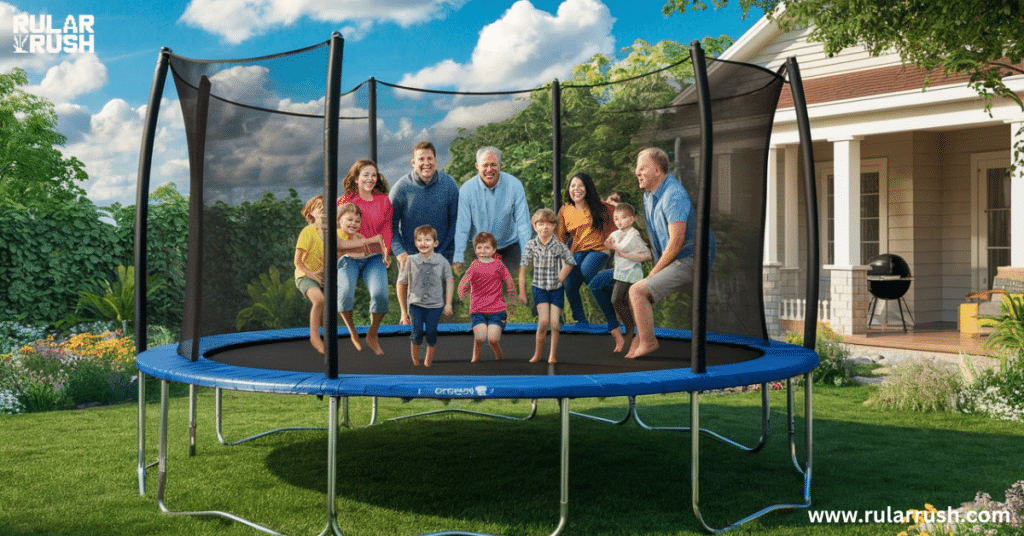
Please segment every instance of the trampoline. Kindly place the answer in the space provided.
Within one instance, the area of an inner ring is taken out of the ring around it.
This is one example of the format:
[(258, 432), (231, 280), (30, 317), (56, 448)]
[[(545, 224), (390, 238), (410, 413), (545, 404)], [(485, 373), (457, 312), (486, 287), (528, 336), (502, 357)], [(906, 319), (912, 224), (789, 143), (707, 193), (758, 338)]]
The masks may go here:
[[(376, 423), (376, 397), (411, 399), (528, 399), (553, 399), (559, 402), (561, 435), (559, 521), (552, 536), (568, 528), (570, 403), (575, 398), (626, 397), (629, 405), (621, 421), (574, 414), (621, 425), (633, 420), (649, 430), (636, 413), (635, 398), (647, 395), (684, 392), (690, 395), (690, 426), (670, 428), (691, 433), (691, 499), (696, 517), (708, 531), (726, 530), (780, 508), (806, 508), (810, 503), (812, 436), (812, 372), (819, 362), (813, 346), (816, 325), (815, 308), (809, 308), (804, 331), (806, 348), (769, 339), (760, 292), (760, 260), (763, 228), (763, 191), (737, 204), (735, 211), (748, 221), (732, 224), (735, 233), (749, 226), (749, 247), (736, 248), (756, 259), (756, 265), (740, 262), (730, 273), (740, 274), (728, 285), (714, 284), (716, 295), (709, 300), (708, 228), (710, 216), (712, 142), (710, 122), (713, 110), (721, 110), (722, 126), (735, 122), (734, 132), (753, 133), (760, 141), (750, 144), (758, 167), (782, 82), (782, 75), (752, 66), (707, 60), (696, 41), (691, 48), (696, 80), (693, 94), (652, 117), (654, 123), (686, 124), (699, 135), (692, 152), (678, 146), (683, 134), (675, 133), (678, 154), (693, 157), (698, 215), (692, 329), (656, 329), (662, 347), (651, 354), (631, 361), (612, 352), (612, 340), (601, 327), (563, 326), (558, 364), (527, 363), (533, 348), (535, 325), (509, 324), (501, 340), (505, 358), (498, 361), (485, 349), (483, 362), (469, 363), (473, 337), (467, 324), (442, 324), (433, 367), (413, 366), (409, 356), (409, 329), (405, 326), (383, 326), (379, 338), (384, 354), (346, 352), (348, 334), (337, 326), (337, 308), (329, 299), (323, 333), (337, 333), (338, 337), (325, 337), (326, 355), (317, 354), (309, 344), (309, 327), (236, 332), (210, 328), (212, 302), (202, 300), (208, 277), (221, 268), (204, 253), (205, 195), (225, 195), (238, 184), (219, 184), (212, 162), (210, 133), (227, 124), (214, 108), (235, 105), (211, 92), (208, 76), (194, 76), (205, 63), (162, 52), (153, 85), (140, 165), (136, 244), (136, 318), (137, 366), (141, 374), (161, 379), (159, 458), (151, 464), (146, 459), (145, 381), (139, 381), (139, 493), (145, 495), (148, 469), (158, 467), (158, 506), (164, 514), (223, 517), (275, 535), (275, 530), (223, 511), (174, 512), (166, 505), (169, 381), (190, 385), (190, 455), (196, 454), (196, 387), (216, 388), (217, 435), (227, 445), (221, 433), (221, 389), (328, 397), (327, 522), (323, 534), (340, 534), (336, 520), (337, 450), (339, 426), (348, 425), (347, 398), (366, 397), (375, 400), (371, 425)], [(699, 504), (700, 436), (707, 435), (750, 452), (758, 452), (768, 439), (768, 390), (762, 387), (761, 438), (756, 446), (745, 446), (700, 427), (699, 394), (711, 390), (784, 381), (787, 385), (789, 440), (793, 465), (803, 477), (803, 503), (769, 505), (719, 530), (704, 523)], [(169, 62), (174, 72), (190, 132), (189, 144), (192, 163), (189, 266), (181, 341), (146, 350), (146, 227), (150, 161), (158, 107)], [(329, 50), (325, 111), (318, 119), (324, 123), (324, 196), (336, 198), (337, 128), (346, 119), (336, 120), (342, 39), (336, 33), (326, 45)], [(808, 298), (816, 301), (817, 239), (815, 195), (808, 195)], [(803, 376), (803, 461), (797, 454), (793, 381)], [(757, 114), (766, 131), (752, 127), (750, 118), (736, 113), (737, 100), (752, 96), (771, 105)], [(803, 100), (795, 59), (786, 64), (799, 115)], [(805, 187), (814, 188), (808, 131), (801, 130), (805, 155)], [(718, 94), (710, 90), (716, 77), (734, 85)], [(325, 294), (337, 290), (330, 269), (325, 276)], [(325, 238), (328, 258), (336, 258), (331, 231)], [(764, 172), (744, 174), (744, 179), (763, 185)], [(736, 70), (754, 73), (751, 79), (737, 78)], [(370, 129), (371, 152), (375, 152), (376, 131)], [(720, 128), (720, 139), (729, 139), (729, 128)], [(294, 428), (279, 428), (241, 441)], [(432, 534), (477, 534), (472, 532), (453, 531)], [(335, 203), (326, 203), (330, 221)], [(762, 208), (750, 215), (748, 205)]]

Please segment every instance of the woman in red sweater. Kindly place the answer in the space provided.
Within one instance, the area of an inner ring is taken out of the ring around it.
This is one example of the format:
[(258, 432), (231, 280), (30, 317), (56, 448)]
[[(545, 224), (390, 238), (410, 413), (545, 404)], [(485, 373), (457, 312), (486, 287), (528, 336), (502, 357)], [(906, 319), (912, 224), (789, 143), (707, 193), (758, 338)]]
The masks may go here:
[(389, 253), (392, 236), (392, 206), (387, 194), (388, 184), (384, 177), (378, 173), (377, 165), (371, 160), (362, 159), (353, 164), (343, 182), (345, 193), (338, 201), (339, 205), (352, 202), (361, 208), (362, 215), (359, 234), (372, 240), (379, 236), (385, 245), (384, 251), (375, 251), (365, 258), (341, 257), (338, 261), (338, 310), (351, 335), (351, 339), (357, 350), (361, 349), (353, 321), (354, 296), (356, 283), (361, 276), (370, 294), (371, 323), (366, 334), (367, 345), (378, 355), (384, 354), (378, 343), (378, 330), (382, 319), (388, 311), (388, 296), (389, 292), (387, 270), (390, 264)]

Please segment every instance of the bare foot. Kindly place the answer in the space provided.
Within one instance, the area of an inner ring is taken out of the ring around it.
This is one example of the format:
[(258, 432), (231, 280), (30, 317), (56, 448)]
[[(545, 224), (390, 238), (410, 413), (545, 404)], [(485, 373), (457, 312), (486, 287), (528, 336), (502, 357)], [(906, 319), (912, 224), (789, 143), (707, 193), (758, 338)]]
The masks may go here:
[(310, 341), (315, 350), (321, 354), (325, 354), (325, 349), (324, 344), (322, 340), (319, 336), (311, 336)]
[(636, 358), (651, 353), (659, 348), (659, 344), (656, 339), (653, 342), (641, 341), (637, 344), (636, 349), (625, 355), (626, 358)]
[(615, 346), (613, 352), (618, 353), (622, 351), (624, 347), (624, 340), (621, 334), (618, 329), (613, 329), (610, 333), (613, 338), (615, 342)]
[(419, 359), (414, 357), (412, 359), (414, 366), (418, 366), (420, 365), (420, 361)]
[(531, 363), (535, 363), (540, 361), (541, 359), (542, 358), (538, 355), (534, 355), (529, 361)]
[(635, 341), (633, 333), (628, 333), (624, 336), (623, 343), (623, 347), (628, 349), (629, 352), (635, 350), (635, 346), (634, 341)]
[(491, 347), (495, 354), (495, 359), (498, 360), (502, 360), (503, 358), (503, 352), (500, 346), (494, 345), (491, 346)]
[(474, 352), (471, 359), (471, 363), (475, 363), (480, 361), (480, 355)]
[(428, 346), (426, 352), (423, 363), (425, 367), (430, 367), (432, 363), (434, 355), (435, 347)]
[(624, 357), (630, 358), (635, 357), (635, 353), (639, 342), (639, 338), (632, 338), (632, 339), (629, 345), (629, 349)]
[(557, 359), (554, 356), (550, 356), (548, 360), (548, 364), (553, 364), (557, 363)]
[(362, 347), (360, 343), (358, 333), (353, 333), (350, 339), (353, 345), (357, 351), (361, 351)]
[(368, 334), (366, 337), (366, 342), (370, 349), (377, 355), (383, 355), (384, 353), (383, 349), (380, 346), (376, 335), (372, 336)]

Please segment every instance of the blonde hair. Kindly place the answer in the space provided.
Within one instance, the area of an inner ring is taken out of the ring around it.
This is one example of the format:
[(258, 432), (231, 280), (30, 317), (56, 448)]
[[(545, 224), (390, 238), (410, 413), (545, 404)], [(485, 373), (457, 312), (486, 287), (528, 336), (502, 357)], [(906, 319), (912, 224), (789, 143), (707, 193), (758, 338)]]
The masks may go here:
[(353, 213), (361, 218), (361, 210), (359, 206), (354, 203), (348, 202), (350, 203), (344, 203), (338, 206), (337, 213), (337, 218), (339, 222), (344, 215), (349, 213)]
[(539, 221), (555, 224), (557, 225), (558, 221), (556, 214), (552, 209), (546, 207), (537, 210), (533, 215), (531, 219), (531, 224), (534, 225)]
[(619, 202), (614, 208), (614, 212), (621, 212), (631, 217), (635, 217), (636, 213), (635, 207), (629, 203), (625, 202)]

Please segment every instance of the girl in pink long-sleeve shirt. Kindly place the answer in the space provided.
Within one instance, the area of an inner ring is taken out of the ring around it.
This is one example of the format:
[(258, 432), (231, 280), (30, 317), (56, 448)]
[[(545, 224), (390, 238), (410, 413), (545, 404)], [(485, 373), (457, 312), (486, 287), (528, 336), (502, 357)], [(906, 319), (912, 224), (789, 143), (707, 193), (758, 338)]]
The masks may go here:
[[(503, 355), (500, 345), (500, 338), (507, 319), (506, 301), (505, 294), (508, 294), (508, 303), (515, 303), (515, 285), (509, 270), (496, 257), (497, 246), (495, 237), (491, 233), (481, 232), (474, 239), (474, 250), (477, 258), (472, 262), (464, 274), (458, 287), (458, 296), (465, 301), (467, 292), (471, 288), (470, 314), (474, 336), (474, 346), (471, 362), (479, 362), (484, 342), (488, 342), (498, 360), (502, 359)], [(506, 293), (501, 292), (503, 282), (506, 288)]]

